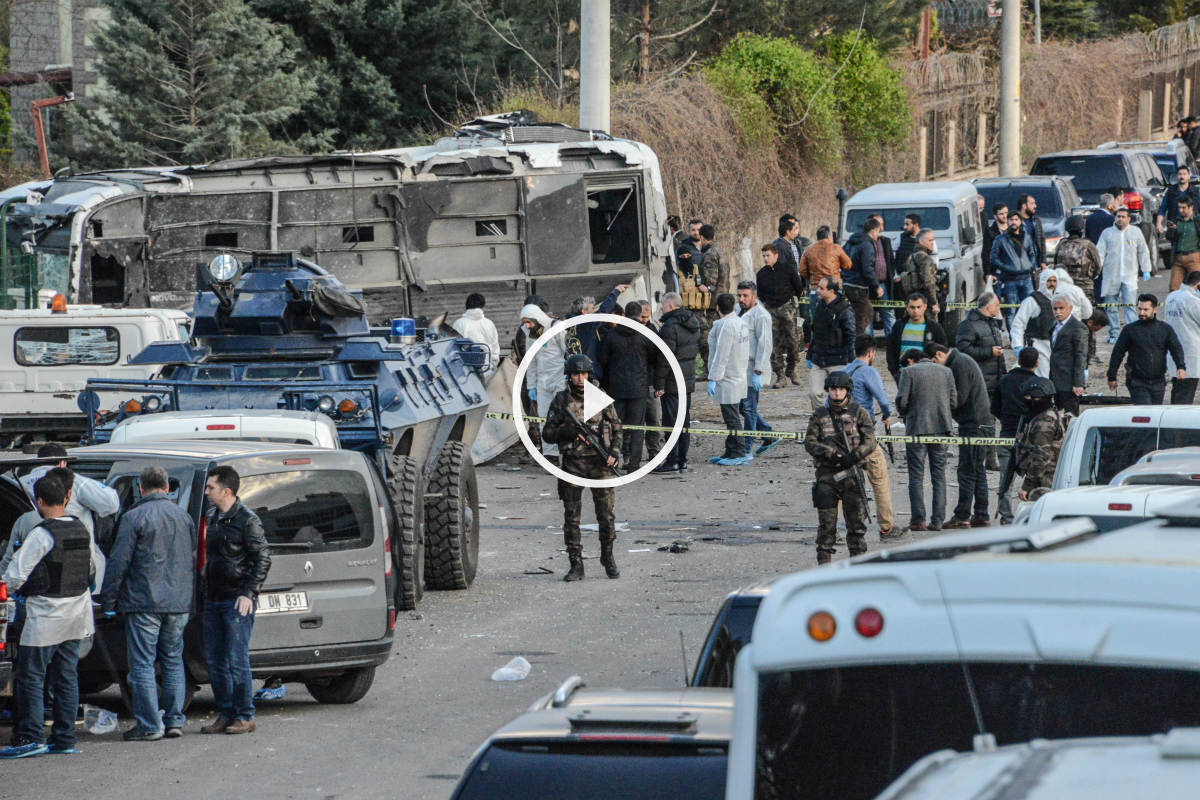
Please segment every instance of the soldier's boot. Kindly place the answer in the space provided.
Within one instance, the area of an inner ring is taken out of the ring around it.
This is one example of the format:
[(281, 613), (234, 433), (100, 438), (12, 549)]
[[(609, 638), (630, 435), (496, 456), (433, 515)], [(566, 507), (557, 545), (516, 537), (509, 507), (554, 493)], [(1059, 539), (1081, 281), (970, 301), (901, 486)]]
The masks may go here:
[(822, 565), (830, 563), (832, 559), (832, 552), (818, 549), (817, 554), (817, 561), (818, 565)]
[(615, 579), (620, 577), (620, 572), (615, 561), (612, 542), (607, 542), (601, 544), (601, 555), (600, 560), (606, 572), (607, 577), (611, 579)]
[(566, 582), (578, 581), (584, 579), (584, 567), (583, 558), (581, 553), (569, 553), (570, 569), (563, 579)]
[(802, 385), (801, 381), (796, 377), (794, 365), (787, 374), (787, 377), (790, 381), (792, 385), (798, 386)]

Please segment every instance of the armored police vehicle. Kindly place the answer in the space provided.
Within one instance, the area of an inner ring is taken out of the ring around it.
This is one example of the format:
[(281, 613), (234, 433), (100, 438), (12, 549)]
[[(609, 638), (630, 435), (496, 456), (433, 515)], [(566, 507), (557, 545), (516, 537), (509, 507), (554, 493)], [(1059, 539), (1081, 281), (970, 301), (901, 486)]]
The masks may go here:
[[(412, 319), (397, 319), (392, 336), (368, 326), (360, 292), (349, 291), (323, 269), (290, 253), (256, 253), (248, 263), (223, 253), (200, 271), (191, 340), (152, 343), (129, 362), (166, 365), (149, 380), (92, 379), (77, 400), (89, 419), (89, 443), (109, 442), (116, 427), (131, 417), (174, 411), (273, 409), (324, 414), (335, 423), (341, 448), (363, 452), (374, 460), (386, 476), (398, 520), (394, 557), (400, 575), (397, 606), (415, 608), (425, 582), (431, 588), (464, 589), (474, 580), (478, 551), (477, 489), (469, 449), (485, 413), (488, 398), (480, 376), (488, 357), (485, 346), (426, 330), (421, 341)], [(124, 400), (104, 407), (100, 394), (126, 391)]]
[(136, 306), (182, 306), (190, 303), (194, 264), (227, 252), (244, 259), (254, 251), (295, 250), (362, 293), (373, 321), (461, 312), (468, 293), (480, 291), (505, 343), (515, 331), (523, 298), (536, 291), (556, 309), (565, 309), (576, 296), (605, 294), (616, 283), (631, 283), (631, 298), (658, 299), (665, 260), (672, 250), (658, 156), (644, 144), (593, 131), (540, 123), (529, 111), (475, 119), (431, 145), (375, 151), (239, 159), (192, 166), (116, 169), (31, 182), (0, 192), (0, 202), (9, 201), (7, 233), (11, 246), (31, 249), (44, 282), (73, 301)]

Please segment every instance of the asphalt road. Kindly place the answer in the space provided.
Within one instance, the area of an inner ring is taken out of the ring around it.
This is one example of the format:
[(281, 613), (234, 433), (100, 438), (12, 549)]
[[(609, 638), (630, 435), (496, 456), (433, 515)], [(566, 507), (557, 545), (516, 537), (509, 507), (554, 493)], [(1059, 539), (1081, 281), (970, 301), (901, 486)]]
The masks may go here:
[[(580, 584), (561, 583), (566, 566), (554, 480), (514, 451), (477, 471), (483, 507), (479, 577), (470, 591), (428, 593), (418, 611), (399, 616), (392, 659), (379, 669), (372, 692), (354, 706), (319, 706), (300, 685), (289, 685), (286, 699), (259, 704), (257, 733), (245, 736), (201, 736), (198, 729), (212, 711), (210, 697), (202, 692), (191, 710), (183, 739), (124, 744), (117, 733), (99, 737), (80, 732), (80, 755), (6, 762), (0, 774), (0, 797), (143, 798), (446, 798), (479, 743), (571, 674), (581, 674), (592, 686), (681, 686), (715, 611), (728, 591), (739, 586), (815, 564), (815, 514), (810, 501), (811, 462), (798, 443), (786, 443), (744, 468), (720, 468), (705, 462), (719, 450), (720, 438), (693, 440), (692, 470), (682, 476), (651, 476), (617, 492), (617, 519), (629, 526), (617, 539), (622, 578), (608, 581), (598, 563), (595, 534), (585, 532), (588, 578)], [(765, 392), (761, 411), (780, 430), (804, 430), (809, 412), (803, 386)], [(490, 674), (516, 654), (525, 656), (534, 666), (528, 678), (518, 683), (492, 683)], [(904, 472), (892, 472), (898, 526), (908, 519)], [(719, 414), (700, 388), (695, 411), (700, 424), (718, 424)], [(658, 551), (678, 539), (690, 543), (686, 554)], [(116, 709), (120, 701), (112, 691), (91, 700)], [(1102, 368), (1093, 366), (1090, 391), (1101, 390)], [(957, 498), (951, 458), (949, 504)], [(877, 548), (877, 528), (872, 524), (867, 541)], [(1161, 273), (1151, 286), (1165, 292)], [(584, 522), (592, 519), (585, 500)]]

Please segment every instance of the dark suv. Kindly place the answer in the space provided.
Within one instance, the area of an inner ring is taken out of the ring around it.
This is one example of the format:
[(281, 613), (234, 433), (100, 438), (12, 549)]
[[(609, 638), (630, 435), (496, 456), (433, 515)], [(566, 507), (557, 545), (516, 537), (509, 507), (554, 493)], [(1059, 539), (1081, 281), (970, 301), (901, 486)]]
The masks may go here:
[(1030, 175), (998, 178), (982, 178), (972, 181), (977, 191), (985, 199), (985, 213), (990, 223), (991, 209), (995, 203), (1002, 202), (1011, 210), (1017, 210), (1017, 200), (1022, 195), (1031, 195), (1036, 202), (1038, 216), (1042, 219), (1046, 245), (1047, 257), (1052, 256), (1060, 240), (1065, 234), (1065, 220), (1083, 204), (1070, 180), (1060, 176)]
[(1116, 198), (1135, 215), (1135, 223), (1139, 225), (1152, 255), (1170, 247), (1167, 241), (1159, 242), (1154, 223), (1155, 215), (1167, 188), (1160, 167), (1151, 153), (1144, 150), (1096, 149), (1047, 154), (1036, 158), (1029, 172), (1034, 175), (1057, 175), (1069, 178), (1084, 204), (1095, 206), (1099, 203), (1100, 196), (1114, 188), (1123, 191), (1123, 197)]
[(493, 734), (476, 753), (452, 796), (452, 800), (603, 800), (655, 800), (668, 797), (695, 800), (722, 800), (725, 795), (726, 764), (732, 728), (733, 696), (729, 689), (692, 688), (660, 690), (588, 690), (576, 675), (562, 684), (556, 692), (539, 700), (528, 711)]

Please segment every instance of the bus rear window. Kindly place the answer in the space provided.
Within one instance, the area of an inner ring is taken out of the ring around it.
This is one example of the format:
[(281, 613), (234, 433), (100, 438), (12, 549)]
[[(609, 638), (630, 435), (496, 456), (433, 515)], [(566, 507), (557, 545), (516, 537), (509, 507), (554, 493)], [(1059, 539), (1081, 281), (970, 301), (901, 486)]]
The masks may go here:
[(107, 326), (86, 327), (82, 326), (47, 326), (43, 327), (23, 327), (18, 329), (14, 338), (14, 352), (17, 363), (24, 366), (112, 365), (118, 361), (120, 348), (120, 338), (116, 328)]
[[(919, 758), (944, 748), (970, 752), (977, 728), (960, 663), (929, 663), (788, 671), (760, 675), (755, 800), (814, 797), (865, 800), (876, 796)], [(971, 663), (970, 672), (975, 685), (985, 729), (1002, 745), (1046, 738), (1152, 734), (1200, 723), (1200, 673), (1181, 670), (1032, 663)]]

